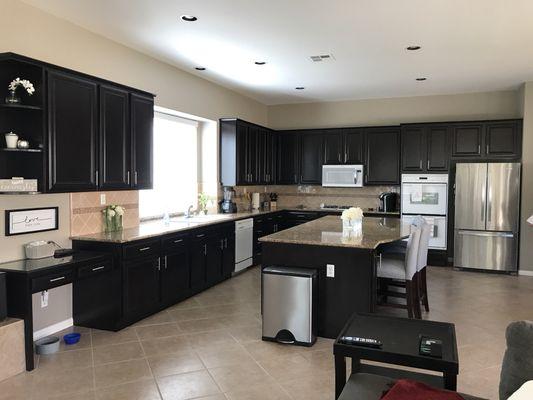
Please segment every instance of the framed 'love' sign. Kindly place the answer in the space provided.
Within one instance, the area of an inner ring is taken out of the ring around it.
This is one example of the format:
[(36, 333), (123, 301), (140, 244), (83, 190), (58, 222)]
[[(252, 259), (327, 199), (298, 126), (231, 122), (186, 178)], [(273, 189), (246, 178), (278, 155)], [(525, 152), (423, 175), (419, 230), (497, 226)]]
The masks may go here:
[(43, 208), (5, 210), (5, 235), (8, 236), (32, 233), (46, 231), (57, 230), (59, 223), (58, 207), (47, 207)]

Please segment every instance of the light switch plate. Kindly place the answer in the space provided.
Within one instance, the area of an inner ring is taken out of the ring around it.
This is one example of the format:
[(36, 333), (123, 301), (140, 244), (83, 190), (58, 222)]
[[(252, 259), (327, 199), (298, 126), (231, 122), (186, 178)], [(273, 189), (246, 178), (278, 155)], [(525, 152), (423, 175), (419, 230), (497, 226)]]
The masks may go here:
[(49, 294), (48, 290), (46, 290), (41, 292), (41, 308), (44, 308), (48, 306), (48, 302)]
[(100, 194), (100, 204), (102, 205), (106, 205), (106, 195), (104, 194)]
[(335, 274), (335, 265), (331, 264), (327, 264), (327, 269), (326, 273), (327, 277), (334, 278)]

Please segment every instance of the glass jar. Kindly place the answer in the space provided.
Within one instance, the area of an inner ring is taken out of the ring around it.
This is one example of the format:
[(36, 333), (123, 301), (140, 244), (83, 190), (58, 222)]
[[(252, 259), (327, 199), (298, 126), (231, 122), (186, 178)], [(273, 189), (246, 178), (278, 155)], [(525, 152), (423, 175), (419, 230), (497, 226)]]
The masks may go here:
[(21, 98), (16, 95), (16, 91), (12, 90), (10, 90), (9, 94), (5, 99), (5, 103), (8, 104), (13, 105), (22, 103), (21, 102)]

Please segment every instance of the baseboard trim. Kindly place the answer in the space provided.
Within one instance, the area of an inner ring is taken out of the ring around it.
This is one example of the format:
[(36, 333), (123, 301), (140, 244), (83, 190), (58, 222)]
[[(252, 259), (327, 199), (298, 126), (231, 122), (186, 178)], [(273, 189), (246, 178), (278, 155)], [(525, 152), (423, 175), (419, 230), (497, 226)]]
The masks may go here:
[(73, 326), (73, 318), (69, 318), (69, 319), (64, 320), (34, 332), (33, 335), (33, 339), (34, 341), (44, 337), (48, 336), (65, 329), (70, 327)]
[(528, 276), (533, 276), (533, 271), (525, 270), (519, 270), (518, 273), (519, 275)]

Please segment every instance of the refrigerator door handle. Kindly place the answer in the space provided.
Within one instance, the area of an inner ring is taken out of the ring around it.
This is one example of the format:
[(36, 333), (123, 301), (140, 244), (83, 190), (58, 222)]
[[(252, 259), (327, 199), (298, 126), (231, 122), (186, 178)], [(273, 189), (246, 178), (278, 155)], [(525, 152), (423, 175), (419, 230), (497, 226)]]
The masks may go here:
[(478, 236), (483, 237), (502, 237), (511, 238), (515, 235), (511, 232), (501, 232), (471, 231), (461, 230), (457, 232), (460, 235)]

